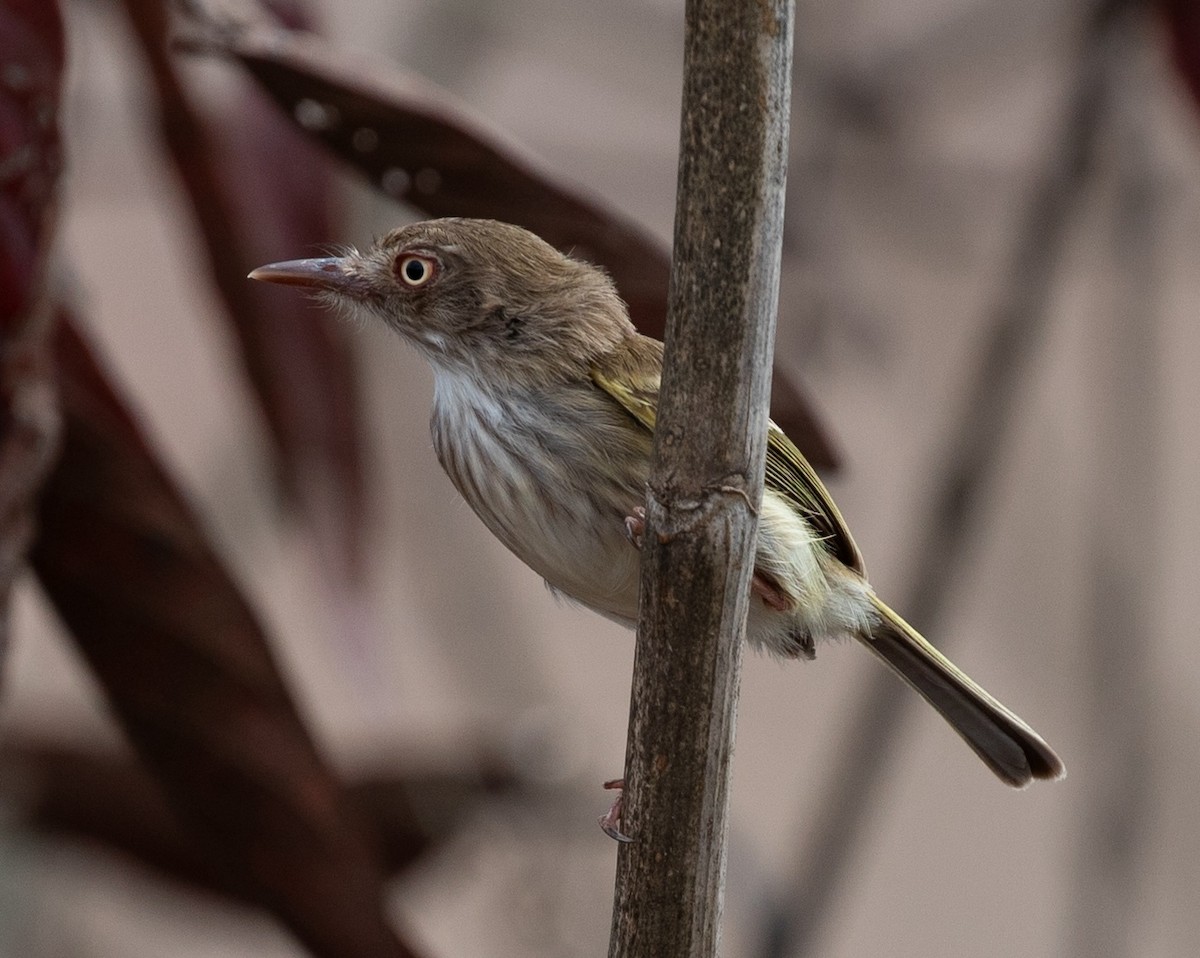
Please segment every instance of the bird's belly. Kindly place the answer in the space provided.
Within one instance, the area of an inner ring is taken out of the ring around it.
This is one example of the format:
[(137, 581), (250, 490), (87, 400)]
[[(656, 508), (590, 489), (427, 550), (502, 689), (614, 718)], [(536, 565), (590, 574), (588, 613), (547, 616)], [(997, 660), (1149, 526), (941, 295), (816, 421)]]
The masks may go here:
[[(640, 554), (626, 537), (624, 519), (644, 503), (650, 434), (629, 429), (629, 418), (581, 403), (555, 402), (547, 397), (475, 396), (474, 406), (435, 406), (432, 434), (439, 461), (463, 497), (498, 539), (545, 580), (551, 588), (608, 617), (633, 627), (637, 620)], [(791, 597), (792, 607), (780, 611), (752, 596), (746, 633), (751, 645), (794, 656), (798, 637), (810, 642), (837, 635), (866, 634), (869, 585), (825, 550), (815, 532), (783, 496), (768, 490), (762, 500), (755, 567)]]
[[(494, 433), (478, 427), (476, 420), (452, 431), (434, 426), (435, 447), (441, 464), (464, 498), (493, 534), (552, 588), (602, 614), (632, 626), (636, 622), (639, 582), (639, 553), (625, 534), (624, 518), (644, 502), (644, 468), (610, 469), (614, 446), (609, 436), (593, 434), (587, 444), (557, 443), (553, 455), (540, 455), (549, 438), (541, 434), (534, 443), (520, 432)], [(509, 408), (506, 423), (510, 427), (522, 411)], [(609, 448), (610, 459), (595, 458), (594, 448)]]
[(579, 499), (569, 504), (554, 501), (554, 493), (528, 481), (509, 485), (498, 510), (491, 499), (468, 497), (468, 502), (493, 533), (527, 565), (541, 576), (552, 589), (608, 616), (632, 624), (636, 621), (639, 583), (639, 553), (624, 534), (624, 518), (640, 501), (634, 497), (625, 511), (606, 510)]
[(539, 533), (509, 546), (521, 559), (539, 574), (553, 590), (632, 627), (636, 623), (639, 585), (639, 553), (624, 533), (623, 516), (547, 515), (535, 505), (533, 513), (525, 516), (528, 527)]

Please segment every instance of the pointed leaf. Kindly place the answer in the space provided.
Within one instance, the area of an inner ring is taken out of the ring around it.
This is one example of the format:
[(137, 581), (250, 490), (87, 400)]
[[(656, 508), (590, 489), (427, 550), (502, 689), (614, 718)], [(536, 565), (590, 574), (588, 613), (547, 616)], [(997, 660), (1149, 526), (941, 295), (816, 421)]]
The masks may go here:
[[(273, 439), (280, 477), (316, 533), (329, 569), (343, 580), (356, 577), (360, 567), (365, 496), (356, 375), (344, 331), (317, 308), (279, 290), (245, 281), (247, 271), (286, 248), (310, 250), (334, 235), (329, 168), (312, 143), (282, 120), (259, 89), (248, 83), (205, 102), (185, 81), (166, 49), (168, 22), (161, 0), (123, 0), (154, 81), (162, 138), (195, 214), (214, 281), (239, 344), (248, 375)], [(300, 8), (292, 4), (289, 20), (298, 19)]]
[(132, 744), (162, 785), (175, 814), (209, 864), (231, 885), (273, 910), (316, 955), (392, 958), (413, 953), (395, 937), (384, 915), (382, 873), (335, 777), (318, 754), (285, 685), (258, 620), (207, 541), (196, 520), (73, 325), (63, 321), (55, 342), (64, 417), (63, 453), (40, 499), (40, 531), (30, 557), (45, 591), (78, 644)]
[(64, 56), (62, 26), (57, 2), (53, 0), (12, 0), (0, 6), (0, 658), (7, 646), (9, 591), (24, 558), (32, 531), (31, 502), (54, 454), (58, 422), (48, 364), (49, 313), (45, 306), (44, 274), (56, 185), (62, 162), (58, 128), (59, 97)]
[(53, 194), (62, 163), (58, 129), (59, 96), (64, 53), (62, 28), (57, 3), (40, 0), (11, 0), (0, 7), (0, 329), (9, 334), (15, 325), (27, 319), (39, 293)]

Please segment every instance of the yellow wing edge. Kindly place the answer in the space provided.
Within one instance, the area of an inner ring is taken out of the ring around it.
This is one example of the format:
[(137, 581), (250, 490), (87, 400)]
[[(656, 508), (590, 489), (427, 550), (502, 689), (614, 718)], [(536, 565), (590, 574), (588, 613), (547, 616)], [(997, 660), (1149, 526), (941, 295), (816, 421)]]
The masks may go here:
[[(812, 526), (823, 539), (828, 550), (847, 566), (865, 577), (865, 567), (862, 556), (839, 510), (821, 480), (800, 451), (774, 422), (769, 421), (765, 479), (767, 487), (783, 495)], [(659, 384), (658, 376), (649, 379), (643, 374), (640, 383), (634, 375), (635, 364), (630, 362), (611, 371), (595, 366), (591, 369), (591, 380), (651, 433), (655, 429)], [(651, 344), (661, 358), (661, 343), (642, 337), (642, 343)]]

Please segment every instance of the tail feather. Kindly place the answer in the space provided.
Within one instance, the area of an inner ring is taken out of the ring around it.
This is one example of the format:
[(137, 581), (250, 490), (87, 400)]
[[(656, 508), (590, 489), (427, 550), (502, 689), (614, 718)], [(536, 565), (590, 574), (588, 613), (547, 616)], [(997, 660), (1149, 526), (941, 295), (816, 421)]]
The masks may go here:
[(1008, 784), (1019, 788), (1027, 786), (1034, 779), (1057, 779), (1066, 775), (1063, 763), (1046, 742), (1019, 718), (993, 698), (925, 640), (922, 636), (884, 603), (873, 595), (872, 599), (881, 621), (869, 637), (863, 637), (864, 644), (895, 671), (930, 703), (993, 771)]

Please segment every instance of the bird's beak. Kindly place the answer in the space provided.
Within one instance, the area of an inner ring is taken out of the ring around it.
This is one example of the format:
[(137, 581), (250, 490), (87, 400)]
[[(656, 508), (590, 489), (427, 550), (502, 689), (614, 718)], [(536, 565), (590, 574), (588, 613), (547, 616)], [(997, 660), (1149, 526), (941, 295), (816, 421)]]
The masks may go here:
[(256, 268), (247, 275), (249, 279), (286, 285), (292, 285), (333, 292), (355, 298), (362, 298), (368, 291), (369, 285), (358, 269), (353, 269), (349, 260), (345, 258), (331, 257), (295, 260), (270, 264)]

